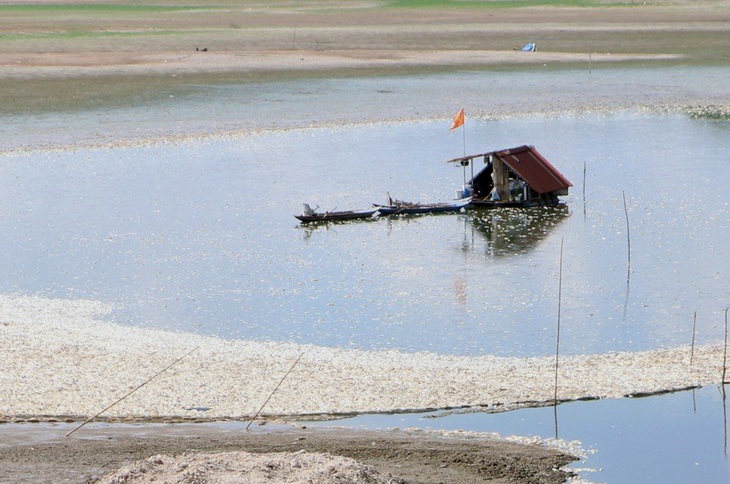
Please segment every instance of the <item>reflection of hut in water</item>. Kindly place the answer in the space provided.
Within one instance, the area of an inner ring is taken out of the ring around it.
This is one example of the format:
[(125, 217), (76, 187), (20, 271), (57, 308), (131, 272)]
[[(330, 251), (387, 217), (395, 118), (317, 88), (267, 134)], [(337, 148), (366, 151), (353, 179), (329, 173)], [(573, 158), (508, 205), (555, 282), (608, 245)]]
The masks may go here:
[(561, 204), (554, 207), (473, 211), (469, 215), (469, 219), (473, 228), (472, 233), (479, 233), (486, 238), (487, 244), (485, 251), (489, 255), (498, 257), (525, 253), (531, 250), (542, 240), (550, 234), (553, 229), (569, 216), (569, 207)]
[[(532, 146), (521, 146), (515, 148), (473, 155), (454, 159), (448, 162), (459, 163), (463, 168), (472, 165), (472, 177), (458, 193), (457, 198), (472, 196), (471, 206), (504, 207), (512, 207), (553, 206), (559, 204), (558, 196), (567, 195), (572, 184)], [(474, 176), (474, 163), (481, 158), (486, 166)]]

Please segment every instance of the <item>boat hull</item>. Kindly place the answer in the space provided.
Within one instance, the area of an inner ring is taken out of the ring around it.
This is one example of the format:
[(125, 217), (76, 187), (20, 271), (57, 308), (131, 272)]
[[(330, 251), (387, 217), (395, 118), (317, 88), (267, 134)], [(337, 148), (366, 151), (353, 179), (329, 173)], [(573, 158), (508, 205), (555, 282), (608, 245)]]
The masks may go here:
[(328, 212), (308, 214), (294, 215), (298, 220), (304, 223), (323, 222), (345, 221), (371, 218), (375, 214), (377, 210), (373, 209), (374, 210), (354, 211)]
[(381, 215), (393, 215), (426, 214), (458, 212), (465, 208), (469, 204), (469, 200), (453, 203), (421, 204), (407, 204), (385, 205), (380, 205), (374, 204), (374, 206)]

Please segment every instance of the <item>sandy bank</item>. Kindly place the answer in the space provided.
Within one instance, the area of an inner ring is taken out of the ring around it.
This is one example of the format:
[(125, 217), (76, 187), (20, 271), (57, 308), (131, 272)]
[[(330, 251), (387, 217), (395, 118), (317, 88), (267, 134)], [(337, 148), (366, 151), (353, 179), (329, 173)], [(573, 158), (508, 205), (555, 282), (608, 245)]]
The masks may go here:
[[(593, 7), (492, 8), (488, 3), (477, 7), (390, 8), (387, 2), (359, 2), (355, 4), (317, 0), (312, 2), (253, 3), (228, 2), (205, 9), (183, 2), (171, 11), (167, 2), (159, 2), (158, 9), (128, 6), (108, 10), (97, 5), (69, 10), (61, 19), (54, 7), (11, 8), (0, 17), (0, 28), (7, 36), (0, 48), (0, 86), (7, 94), (0, 113), (55, 111), (144, 104), (161, 92), (175, 94), (169, 89), (225, 82), (270, 81), (306, 77), (334, 78), (466, 70), (537, 69), (643, 66), (647, 68), (688, 65), (726, 66), (726, 44), (729, 35), (728, 1), (660, 1)], [(527, 41), (538, 43), (538, 52), (516, 51)]]
[[(145, 419), (177, 418), (244, 419), (252, 417), (299, 355), (303, 356), (286, 381), (265, 407), (265, 415), (322, 415), (481, 406), (498, 409), (520, 404), (540, 404), (553, 399), (554, 357), (504, 358), (490, 356), (462, 357), (424, 353), (410, 354), (394, 351), (361, 351), (270, 342), (228, 341), (211, 337), (126, 327), (100, 320), (106, 309), (95, 302), (2, 296), (0, 300), (0, 352), (4, 371), (0, 376), (0, 414), (7, 419), (48, 416), (78, 418), (94, 414), (191, 350), (195, 351), (144, 387), (105, 413), (106, 417)], [(689, 347), (631, 353), (567, 356), (561, 359), (558, 396), (561, 401), (588, 398), (610, 398), (674, 390), (720, 382), (724, 349), (719, 345), (695, 347), (692, 366)]]
[(43, 53), (35, 53), (9, 57), (0, 55), (0, 79), (70, 79), (88, 77), (172, 75), (237, 73), (243, 75), (278, 72), (327, 72), (349, 70), (364, 72), (374, 69), (383, 71), (422, 68), (476, 68), (501, 65), (549, 65), (588, 63), (610, 63), (670, 60), (682, 59), (680, 54), (632, 54), (533, 52), (481, 50), (433, 50), (427, 51), (405, 50), (329, 50), (325, 51), (274, 51), (239, 53), (186, 53), (174, 52), (136, 55), (113, 53), (101, 59), (77, 54), (63, 53), (51, 55)]

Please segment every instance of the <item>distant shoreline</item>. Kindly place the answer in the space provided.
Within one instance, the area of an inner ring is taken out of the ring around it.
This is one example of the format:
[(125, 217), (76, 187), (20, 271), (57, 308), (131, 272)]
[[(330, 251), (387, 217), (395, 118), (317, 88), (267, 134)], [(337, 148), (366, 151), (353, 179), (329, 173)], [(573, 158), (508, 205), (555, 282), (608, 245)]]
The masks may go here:
[[(465, 107), (468, 118), (489, 120), (514, 118), (622, 114), (654, 116), (679, 115), (702, 119), (727, 119), (730, 115), (730, 88), (723, 86), (730, 69), (726, 67), (607, 67), (590, 73), (584, 69), (546, 69), (535, 66), (532, 71), (459, 71), (448, 74), (415, 74), (333, 80), (326, 78), (300, 78), (273, 83), (258, 79), (246, 80), (206, 74), (185, 77), (179, 83), (157, 86), (144, 77), (136, 84), (132, 78), (107, 78), (104, 85), (125, 92), (102, 97), (103, 106), (89, 106), (74, 97), (55, 96), (53, 109), (36, 105), (5, 115), (5, 135), (0, 142), (0, 154), (5, 155), (85, 149), (115, 149), (201, 141), (233, 139), (282, 130), (354, 128), (375, 123), (417, 123), (435, 121), (447, 124), (456, 109)], [(86, 79), (62, 82), (62, 89), (89, 93)], [(255, 117), (246, 110), (254, 103)], [(42, 81), (48, 87), (59, 83), (53, 81)], [(97, 98), (90, 95), (89, 103), (95, 104)], [(661, 84), (656, 84), (656, 76), (663, 78)]]
[[(110, 10), (90, 6), (60, 20), (56, 9), (38, 7), (31, 9), (14, 8), (0, 18), (0, 29), (7, 38), (0, 44), (0, 87), (6, 95), (0, 113), (38, 112), (80, 108), (87, 109), (140, 102), (157, 89), (222, 79), (244, 82), (316, 77), (349, 77), (426, 72), (452, 72), (471, 69), (570, 68), (596, 66), (727, 66), (727, 45), (730, 39), (730, 1), (655, 1), (643, 5), (599, 7), (465, 8), (431, 8), (397, 9), (383, 7), (388, 2), (363, 2), (344, 9), (330, 0), (303, 3), (300, 9), (283, 5), (225, 3), (205, 11), (183, 3), (173, 11), (165, 4), (139, 12), (132, 6)], [(527, 41), (537, 43), (537, 52), (518, 51)]]

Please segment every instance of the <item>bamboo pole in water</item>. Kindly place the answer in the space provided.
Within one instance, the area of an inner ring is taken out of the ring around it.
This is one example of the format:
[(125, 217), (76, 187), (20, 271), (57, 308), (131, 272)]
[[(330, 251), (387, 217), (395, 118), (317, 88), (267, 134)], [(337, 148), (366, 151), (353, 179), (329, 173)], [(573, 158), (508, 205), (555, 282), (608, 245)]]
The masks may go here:
[(723, 363), (722, 380), (721, 382), (724, 389), (724, 384), (728, 382), (726, 381), (727, 361), (728, 337), (728, 308), (726, 308), (724, 314), (724, 330), (725, 328), (724, 337), (724, 342)]
[(246, 426), (247, 431), (251, 425), (259, 415), (260, 413), (273, 396), (278, 389), (304, 355), (303, 352), (294, 362), (289, 369), (266, 399), (259, 409)]
[(583, 173), (582, 195), (583, 205), (583, 210), (584, 220), (586, 216), (586, 179), (587, 165), (585, 161), (584, 160)]
[(693, 323), (692, 334), (691, 343), (690, 362), (690, 366), (693, 366), (694, 351), (696, 336), (696, 323), (697, 319), (696, 316), (696, 312), (695, 310), (693, 317)]
[(626, 199), (625, 192), (622, 192), (624, 208), (625, 216), (626, 220), (627, 238), (628, 262), (628, 267), (630, 272), (631, 262), (631, 252), (630, 229), (629, 216), (628, 212)]
[(725, 443), (725, 457), (727, 460), (727, 395), (725, 392), (725, 374), (727, 370), (727, 312), (728, 308), (725, 308), (725, 345), (724, 350), (722, 353), (722, 380), (720, 383), (720, 388), (722, 391), (722, 421), (725, 432), (724, 431)]
[(590, 75), (592, 72), (592, 52), (593, 51), (589, 50), (588, 55), (588, 71)]
[(562, 277), (563, 255), (563, 247), (564, 241), (561, 237), (559, 268), (559, 282), (557, 320), (556, 343), (555, 363), (554, 386), (554, 403), (555, 425), (555, 433), (557, 439), (558, 437), (557, 409), (558, 399), (558, 379), (559, 365), (560, 343), (561, 315), (562, 293)]
[(141, 388), (166, 371), (191, 354), (199, 348), (195, 348), (176, 360), (166, 367), (155, 374), (120, 398), (115, 401), (93, 416), (89, 418), (81, 424), (66, 434), (66, 438), (72, 434), (80, 429), (84, 426), (97, 418), (105, 412)]

